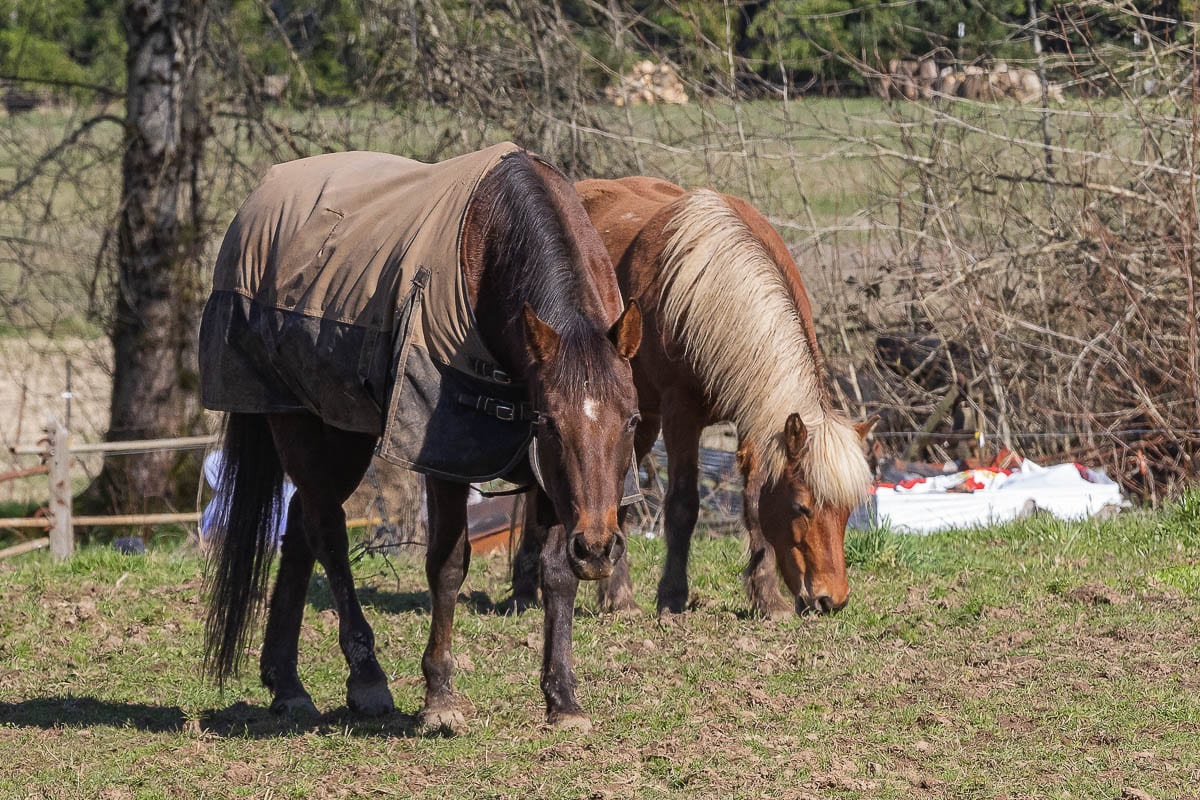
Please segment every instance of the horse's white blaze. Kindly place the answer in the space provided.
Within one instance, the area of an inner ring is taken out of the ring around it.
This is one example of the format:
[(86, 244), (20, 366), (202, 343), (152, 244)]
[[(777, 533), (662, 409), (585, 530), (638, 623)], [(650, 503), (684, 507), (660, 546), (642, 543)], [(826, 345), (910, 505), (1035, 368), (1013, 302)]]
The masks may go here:
[(781, 478), (788, 462), (782, 435), (787, 417), (798, 412), (809, 432), (804, 467), (807, 480), (819, 500), (852, 508), (864, 498), (871, 477), (859, 437), (847, 419), (834, 409), (822, 384), (820, 354), (814, 351), (787, 279), (765, 246), (717, 192), (699, 189), (680, 199), (668, 230), (672, 235), (662, 254), (663, 288), (659, 304), (669, 330), (681, 331), (686, 324), (686, 351), (711, 396), (717, 398), (717, 414), (734, 421), (742, 439), (754, 445), (769, 480)]
[(593, 398), (585, 398), (583, 405), (583, 414), (589, 419), (593, 421), (597, 421), (597, 415), (596, 411), (597, 403)]

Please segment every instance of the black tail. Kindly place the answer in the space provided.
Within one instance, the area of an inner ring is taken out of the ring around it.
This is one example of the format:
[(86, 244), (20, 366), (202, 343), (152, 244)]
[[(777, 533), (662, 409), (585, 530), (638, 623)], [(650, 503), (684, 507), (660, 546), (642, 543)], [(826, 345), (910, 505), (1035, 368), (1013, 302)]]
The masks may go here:
[(272, 536), (281, 512), (283, 471), (265, 414), (227, 414), (220, 478), (213, 501), (221, 503), (214, 530), (213, 543), (215, 551), (210, 563), (207, 587), (210, 600), (207, 614), (205, 668), (221, 684), (238, 670), (248, 640), (248, 628), (263, 604), (273, 551)]

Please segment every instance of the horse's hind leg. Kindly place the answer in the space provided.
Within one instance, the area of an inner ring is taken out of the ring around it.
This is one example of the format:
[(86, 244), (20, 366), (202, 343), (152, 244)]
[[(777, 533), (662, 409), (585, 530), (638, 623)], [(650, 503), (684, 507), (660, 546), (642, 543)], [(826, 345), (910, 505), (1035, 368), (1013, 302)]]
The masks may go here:
[(455, 695), (452, 685), (454, 663), (451, 649), (453, 617), (458, 594), (469, 566), (470, 552), (466, 526), (468, 485), (428, 477), (426, 481), (429, 519), (429, 537), (426, 556), (426, 573), (429, 584), (432, 607), (430, 635), (422, 660), (422, 668), (426, 683), (425, 704), (419, 715), (420, 726), (428, 733), (455, 733), (464, 723), (463, 704)]
[(351, 710), (368, 715), (380, 715), (395, 708), (385, 675), (376, 658), (374, 636), (357, 599), (350, 564), (345, 514), (342, 505), (354, 491), (369, 465), (375, 440), (371, 435), (345, 431), (325, 425), (313, 416), (301, 414), (271, 416), (272, 430), (283, 466), (295, 484), (303, 513), (303, 526), (312, 553), (325, 570), (339, 617), (339, 642), (349, 668), (347, 683), (347, 703)]
[(261, 682), (273, 693), (272, 712), (294, 716), (317, 715), (317, 710), (299, 678), (297, 670), (298, 641), (308, 586), (314, 564), (314, 557), (303, 529), (303, 509), (299, 495), (294, 495), (290, 503), (287, 526), (281, 548), (281, 565), (271, 600), (260, 664)]
[(505, 612), (518, 614), (536, 605), (538, 600), (539, 566), (540, 553), (545, 540), (546, 531), (538, 525), (534, 511), (536, 492), (529, 492), (523, 497), (524, 517), (520, 542), (512, 563), (512, 595), (504, 605)]

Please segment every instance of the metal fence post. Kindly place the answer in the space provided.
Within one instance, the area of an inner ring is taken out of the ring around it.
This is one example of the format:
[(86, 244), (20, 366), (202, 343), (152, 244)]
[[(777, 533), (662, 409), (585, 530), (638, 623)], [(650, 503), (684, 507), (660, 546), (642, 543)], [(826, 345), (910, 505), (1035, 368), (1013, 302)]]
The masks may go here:
[(72, 515), (72, 489), (70, 477), (70, 467), (69, 430), (56, 416), (51, 416), (47, 425), (49, 456), (50, 513), (53, 523), (50, 532), (50, 548), (53, 559), (60, 561), (65, 560), (73, 554), (74, 546)]

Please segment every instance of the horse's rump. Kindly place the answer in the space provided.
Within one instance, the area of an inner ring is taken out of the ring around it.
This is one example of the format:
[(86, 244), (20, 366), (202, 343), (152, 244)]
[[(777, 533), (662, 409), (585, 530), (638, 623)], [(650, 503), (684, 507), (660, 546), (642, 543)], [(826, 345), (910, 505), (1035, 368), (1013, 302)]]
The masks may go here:
[(461, 269), (460, 244), (465, 213), (480, 182), (516, 146), (507, 143), (433, 165), (386, 154), (357, 152), (317, 156), (274, 166), (240, 209), (222, 243), (200, 334), (201, 399), (207, 408), (242, 413), (312, 412), (334, 427), (381, 436), (379, 455), (404, 466), (448, 478), (482, 480), (506, 473), (522, 456), (530, 435), (530, 425), (480, 414), (459, 401), (464, 397), (490, 397), (520, 404), (523, 389), (495, 379), (499, 368), (478, 334)]

